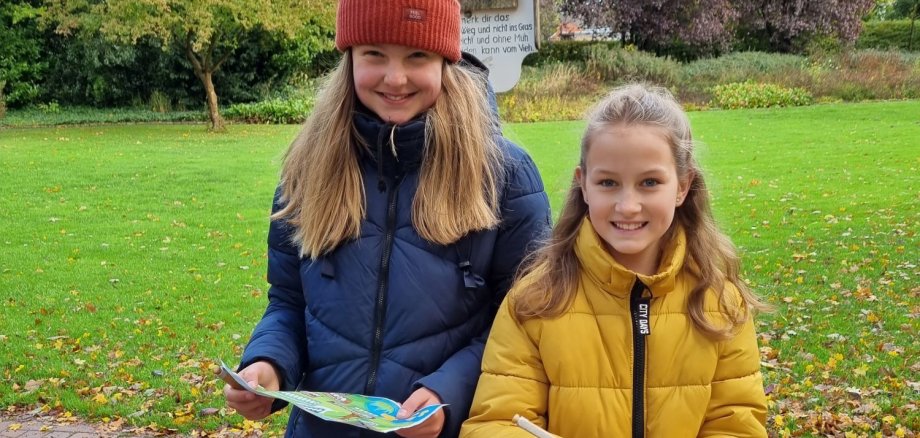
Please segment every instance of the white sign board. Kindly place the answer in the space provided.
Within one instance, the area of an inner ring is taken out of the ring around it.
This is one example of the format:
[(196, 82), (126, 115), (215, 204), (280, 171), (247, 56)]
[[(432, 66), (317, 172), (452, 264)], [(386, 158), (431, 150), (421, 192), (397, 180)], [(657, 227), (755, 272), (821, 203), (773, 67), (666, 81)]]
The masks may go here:
[[(537, 51), (536, 44), (538, 40), (537, 31), (537, 18), (533, 0), (495, 0), (491, 2), (498, 6), (517, 3), (517, 8), (471, 10), (463, 12), (461, 40), (463, 50), (479, 58), (490, 70), (489, 78), (496, 92), (504, 92), (510, 90), (520, 78), (522, 60), (529, 54)], [(480, 0), (471, 3), (489, 4), (488, 0)], [(461, 1), (461, 5), (467, 2)]]

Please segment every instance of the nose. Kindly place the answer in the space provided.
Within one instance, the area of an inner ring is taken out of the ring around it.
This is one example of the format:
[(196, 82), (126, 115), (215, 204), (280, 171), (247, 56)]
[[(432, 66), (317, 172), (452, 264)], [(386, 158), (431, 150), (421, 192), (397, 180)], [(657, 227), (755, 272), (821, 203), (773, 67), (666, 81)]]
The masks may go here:
[(639, 195), (631, 190), (624, 190), (620, 195), (616, 201), (615, 208), (617, 212), (626, 215), (635, 214), (641, 212), (641, 201)]
[(407, 76), (405, 68), (398, 63), (393, 62), (387, 66), (387, 71), (384, 78), (384, 83), (390, 87), (401, 87), (407, 83)]

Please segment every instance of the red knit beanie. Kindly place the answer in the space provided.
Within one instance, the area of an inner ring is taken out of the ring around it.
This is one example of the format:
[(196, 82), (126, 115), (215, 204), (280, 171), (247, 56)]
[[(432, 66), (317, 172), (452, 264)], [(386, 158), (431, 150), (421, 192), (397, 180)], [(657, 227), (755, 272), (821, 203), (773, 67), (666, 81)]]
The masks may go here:
[(461, 26), (460, 6), (457, 0), (339, 0), (336, 27), (336, 46), (341, 52), (354, 45), (369, 44), (394, 44), (413, 47), (440, 54), (449, 61), (456, 62), (461, 58), (460, 32)]

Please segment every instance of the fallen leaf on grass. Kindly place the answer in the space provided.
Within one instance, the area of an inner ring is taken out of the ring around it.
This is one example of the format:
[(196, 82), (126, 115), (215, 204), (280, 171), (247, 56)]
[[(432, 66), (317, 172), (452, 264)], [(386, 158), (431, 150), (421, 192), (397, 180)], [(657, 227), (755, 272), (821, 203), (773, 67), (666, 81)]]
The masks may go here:
[(36, 390), (42, 386), (43, 380), (30, 380), (28, 381), (27, 381), (24, 387), (25, 391), (26, 394), (30, 393)]

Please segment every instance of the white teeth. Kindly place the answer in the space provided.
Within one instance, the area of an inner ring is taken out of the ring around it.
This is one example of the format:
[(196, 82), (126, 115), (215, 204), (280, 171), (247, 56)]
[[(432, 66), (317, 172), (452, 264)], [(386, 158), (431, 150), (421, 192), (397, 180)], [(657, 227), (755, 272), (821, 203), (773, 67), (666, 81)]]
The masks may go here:
[(614, 223), (617, 228), (629, 231), (635, 230), (643, 227), (645, 223)]
[(389, 100), (399, 101), (403, 100), (407, 98), (407, 95), (396, 95), (384, 94), (384, 97), (388, 99)]

